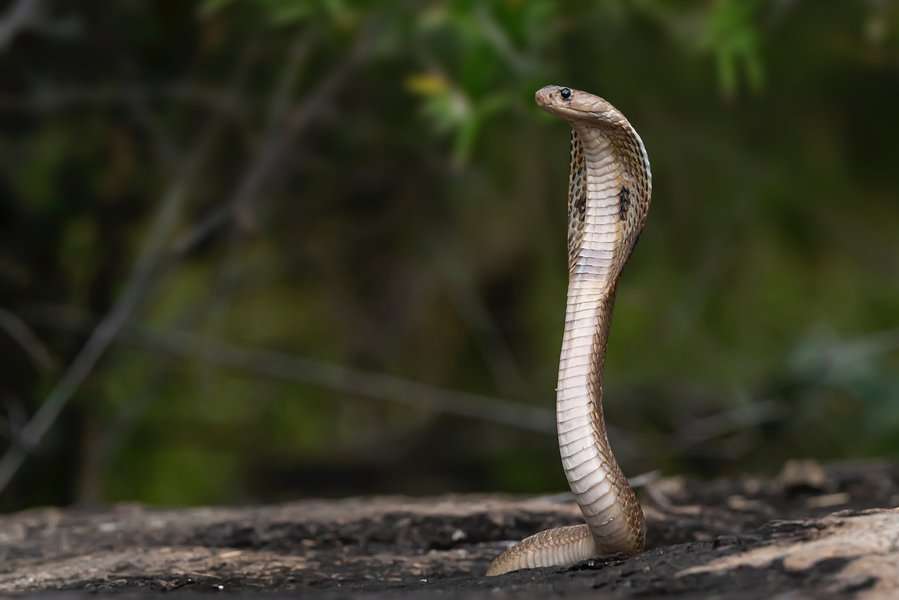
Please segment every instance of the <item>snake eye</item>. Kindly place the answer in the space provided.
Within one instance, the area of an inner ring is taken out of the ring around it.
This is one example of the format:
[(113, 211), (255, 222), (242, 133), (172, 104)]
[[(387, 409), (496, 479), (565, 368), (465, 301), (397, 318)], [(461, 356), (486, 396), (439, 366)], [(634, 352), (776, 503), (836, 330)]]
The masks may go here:
[(563, 99), (567, 100), (571, 98), (572, 93), (570, 89), (566, 87), (565, 87), (560, 90), (560, 94)]

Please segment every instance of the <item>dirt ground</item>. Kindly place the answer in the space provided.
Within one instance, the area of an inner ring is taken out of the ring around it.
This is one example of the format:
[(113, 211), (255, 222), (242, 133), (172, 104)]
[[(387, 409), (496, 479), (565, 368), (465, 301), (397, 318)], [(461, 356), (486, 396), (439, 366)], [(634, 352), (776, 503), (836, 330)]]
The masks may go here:
[(664, 477), (639, 488), (648, 519), (649, 549), (639, 556), (598, 558), (569, 568), (528, 570), (493, 578), (483, 577), (488, 561), (513, 542), (544, 528), (581, 521), (578, 510), (568, 496), (521, 499), (500, 496), (374, 497), (299, 502), (274, 506), (164, 510), (125, 504), (101, 511), (36, 509), (0, 517), (0, 594), (30, 593), (66, 597), (105, 592), (186, 596), (205, 593), (242, 595), (262, 591), (323, 599), (355, 597), (376, 598), (519, 598), (546, 597), (817, 598), (840, 597), (899, 598), (899, 509), (899, 465), (865, 463), (832, 465), (825, 469), (812, 462), (791, 462), (777, 478), (698, 481)]

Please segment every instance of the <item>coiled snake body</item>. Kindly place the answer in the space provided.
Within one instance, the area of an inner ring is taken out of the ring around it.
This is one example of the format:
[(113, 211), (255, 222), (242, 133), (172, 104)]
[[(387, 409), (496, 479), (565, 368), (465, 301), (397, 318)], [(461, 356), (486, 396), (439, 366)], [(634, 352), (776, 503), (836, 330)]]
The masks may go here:
[(623, 114), (602, 98), (580, 91), (553, 85), (538, 90), (534, 99), (541, 108), (566, 120), (572, 127), (568, 204), (568, 248), (569, 288), (557, 386), (557, 427), (562, 464), (571, 489), (587, 523), (547, 530), (529, 537), (502, 553), (491, 564), (486, 574), (496, 575), (524, 568), (567, 565), (596, 556), (615, 553), (633, 554), (642, 550), (645, 542), (645, 521), (640, 504), (617, 463), (607, 438), (602, 405), (602, 375), (611, 315), (618, 278), (636, 242), (649, 210), (651, 191), (651, 175), (648, 157), (641, 139)]

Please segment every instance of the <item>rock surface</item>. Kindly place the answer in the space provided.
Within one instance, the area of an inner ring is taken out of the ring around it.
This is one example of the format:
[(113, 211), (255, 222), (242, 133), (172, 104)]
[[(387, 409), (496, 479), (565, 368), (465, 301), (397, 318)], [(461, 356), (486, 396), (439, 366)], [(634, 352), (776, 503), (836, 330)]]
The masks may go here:
[(241, 594), (258, 591), (288, 592), (314, 598), (415, 596), (427, 598), (468, 597), (649, 597), (746, 598), (899, 597), (899, 509), (899, 467), (882, 464), (842, 464), (823, 469), (816, 464), (796, 462), (786, 466), (780, 477), (768, 480), (750, 478), (700, 482), (668, 477), (648, 484), (640, 490), (649, 523), (649, 550), (635, 557), (606, 557), (563, 569), (538, 569), (489, 578), (482, 576), (489, 561), (512, 542), (544, 528), (579, 522), (579, 511), (567, 496), (521, 499), (495, 496), (387, 497), (308, 501), (265, 507), (161, 510), (126, 504), (102, 511), (38, 509), (0, 517), (0, 593), (38, 592), (76, 596), (89, 592), (159, 593), (215, 592)]

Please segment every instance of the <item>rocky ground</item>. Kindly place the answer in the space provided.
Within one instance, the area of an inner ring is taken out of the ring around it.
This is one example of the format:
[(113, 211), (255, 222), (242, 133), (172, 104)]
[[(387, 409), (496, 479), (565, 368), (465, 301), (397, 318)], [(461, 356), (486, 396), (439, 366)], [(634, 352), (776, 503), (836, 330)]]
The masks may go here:
[(639, 489), (649, 522), (649, 549), (639, 556), (598, 558), (566, 569), (538, 569), (492, 578), (482, 576), (489, 561), (512, 542), (546, 527), (579, 522), (579, 511), (568, 496), (521, 499), (497, 496), (446, 496), (430, 498), (373, 497), (299, 502), (277, 506), (159, 510), (128, 504), (100, 511), (36, 509), (0, 517), (0, 594), (34, 593), (71, 598), (94, 592), (190, 595), (208, 593), (241, 595), (260, 591), (323, 599), (353, 597), (480, 598), (585, 597), (807, 598), (842, 597), (899, 598), (899, 509), (899, 466), (884, 464), (840, 464), (823, 469), (816, 464), (793, 462), (775, 479), (748, 478), (699, 482), (676, 478), (657, 479)]

